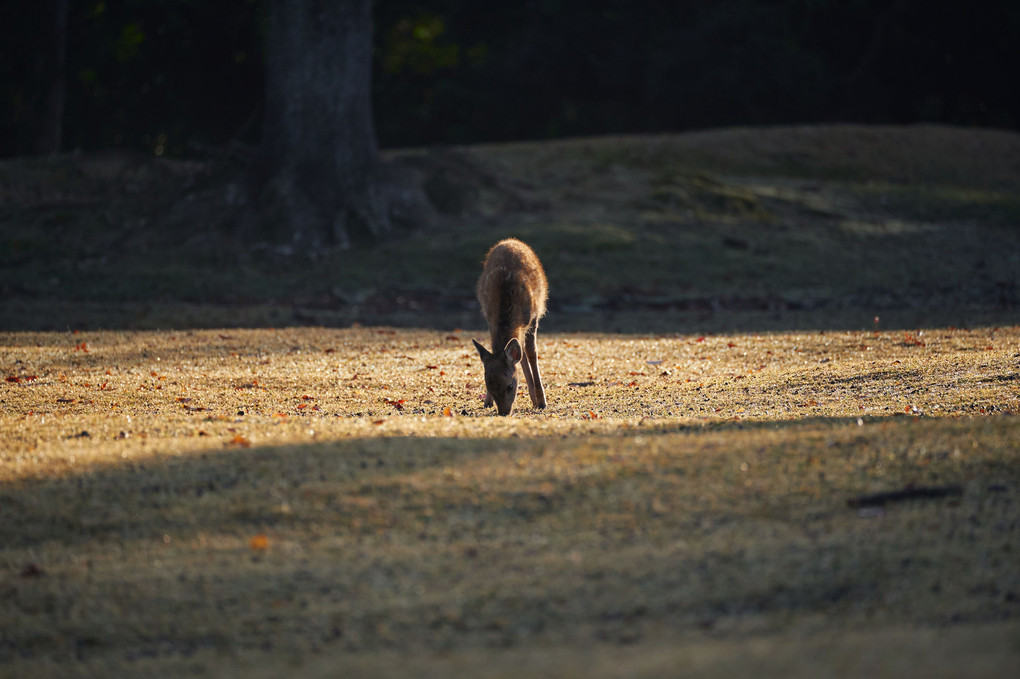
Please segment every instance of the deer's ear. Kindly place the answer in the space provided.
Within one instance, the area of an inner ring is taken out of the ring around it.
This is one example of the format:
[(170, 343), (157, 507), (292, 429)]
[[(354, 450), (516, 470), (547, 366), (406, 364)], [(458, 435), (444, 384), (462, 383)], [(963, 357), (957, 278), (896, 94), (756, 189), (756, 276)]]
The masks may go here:
[(482, 345), (476, 340), (472, 338), (472, 341), (480, 356), (484, 363), (490, 357), (491, 359), (491, 353)]
[(521, 346), (518, 340), (515, 337), (508, 342), (504, 350), (504, 355), (511, 364), (515, 364), (521, 361), (523, 354)]

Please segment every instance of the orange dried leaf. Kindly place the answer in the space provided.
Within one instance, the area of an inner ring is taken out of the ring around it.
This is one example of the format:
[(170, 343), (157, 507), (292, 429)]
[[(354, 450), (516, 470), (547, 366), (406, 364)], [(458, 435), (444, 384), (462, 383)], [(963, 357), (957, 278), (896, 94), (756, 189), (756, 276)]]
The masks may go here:
[(384, 398), (384, 402), (394, 407), (398, 410), (403, 410), (404, 405), (403, 404), (407, 401), (404, 399), (391, 399), (389, 397)]
[(252, 537), (249, 542), (250, 548), (255, 551), (262, 551), (267, 549), (269, 544), (267, 534), (261, 533)]
[(443, 409), (442, 414), (447, 417), (452, 417), (452, 413), (451, 409), (448, 406)]
[(251, 441), (239, 434), (233, 437), (228, 443), (232, 445), (237, 445), (242, 447), (247, 448), (251, 447)]

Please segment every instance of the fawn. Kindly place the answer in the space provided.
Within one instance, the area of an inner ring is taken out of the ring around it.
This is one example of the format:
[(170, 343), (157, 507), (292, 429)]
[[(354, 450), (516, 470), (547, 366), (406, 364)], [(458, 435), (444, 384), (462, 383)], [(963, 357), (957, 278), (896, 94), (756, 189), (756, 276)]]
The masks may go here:
[(508, 416), (512, 411), (518, 388), (516, 365), (520, 361), (534, 408), (546, 408), (546, 400), (537, 362), (536, 336), (539, 319), (545, 314), (548, 288), (546, 276), (538, 258), (529, 246), (517, 239), (505, 239), (493, 246), (487, 254), (477, 286), (477, 295), (491, 335), (492, 353), (476, 340), (472, 340), (483, 362), (486, 388), (485, 407), (495, 404), (499, 415)]

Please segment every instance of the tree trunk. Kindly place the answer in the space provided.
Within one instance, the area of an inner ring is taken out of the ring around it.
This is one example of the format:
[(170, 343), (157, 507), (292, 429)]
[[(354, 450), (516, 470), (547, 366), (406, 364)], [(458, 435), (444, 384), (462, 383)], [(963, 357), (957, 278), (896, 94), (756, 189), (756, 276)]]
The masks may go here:
[(266, 110), (261, 148), (248, 183), (250, 205), (256, 210), (251, 236), (286, 243), (298, 248), (328, 246), (348, 247), (352, 241), (374, 240), (390, 230), (371, 109), (372, 18), (370, 0), (271, 0), (267, 49)]
[(45, 5), (46, 20), (44, 44), (40, 54), (40, 92), (38, 108), (39, 118), (34, 151), (41, 155), (50, 155), (59, 153), (62, 141), (62, 129), (65, 93), (66, 47), (67, 21), (68, 7), (67, 0), (49, 0)]

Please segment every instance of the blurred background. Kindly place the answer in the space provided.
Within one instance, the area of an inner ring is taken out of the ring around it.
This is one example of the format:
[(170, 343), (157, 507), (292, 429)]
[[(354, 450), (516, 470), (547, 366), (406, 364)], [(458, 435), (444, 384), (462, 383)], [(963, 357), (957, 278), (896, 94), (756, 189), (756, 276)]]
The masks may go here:
[[(1020, 3), (1010, 0), (926, 2), (922, 0), (722, 0), (715, 2), (640, 0), (537, 0), (509, 3), (482, 3), (459, 0), (378, 0), (375, 4), (374, 108), (379, 144), (385, 148), (619, 133), (677, 131), (717, 126), (815, 122), (911, 123), (920, 121), (1010, 129), (1020, 126), (1020, 59)], [(60, 151), (122, 148), (181, 158), (230, 143), (257, 144), (261, 128), (267, 0), (46, 0), (9, 4), (0, 31), (0, 157)], [(63, 102), (62, 130), (54, 137), (51, 111)]]

